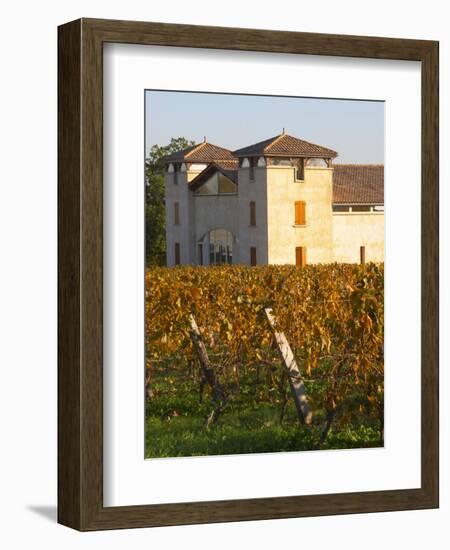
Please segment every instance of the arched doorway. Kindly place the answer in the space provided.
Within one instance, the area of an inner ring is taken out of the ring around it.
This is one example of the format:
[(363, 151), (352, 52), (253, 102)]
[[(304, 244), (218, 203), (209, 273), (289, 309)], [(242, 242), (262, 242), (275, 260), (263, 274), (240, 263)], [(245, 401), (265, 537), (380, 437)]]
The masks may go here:
[(233, 264), (233, 248), (234, 238), (232, 233), (224, 229), (213, 229), (206, 234), (198, 243), (198, 263), (201, 265), (216, 265)]

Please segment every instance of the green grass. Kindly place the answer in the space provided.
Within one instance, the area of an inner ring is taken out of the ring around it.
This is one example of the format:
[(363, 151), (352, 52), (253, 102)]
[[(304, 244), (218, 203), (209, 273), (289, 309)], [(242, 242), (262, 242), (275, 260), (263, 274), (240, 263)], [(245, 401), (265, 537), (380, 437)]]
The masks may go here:
[[(206, 430), (206, 419), (212, 408), (212, 402), (209, 394), (205, 391), (203, 402), (199, 403), (198, 384), (176, 371), (162, 371), (156, 374), (152, 386), (155, 397), (146, 403), (146, 458), (258, 453), (312, 450), (319, 448), (320, 437), (324, 422), (324, 411), (315, 411), (313, 426), (303, 426), (299, 424), (294, 406), (290, 398), (282, 424), (280, 422), (280, 400), (266, 391), (263, 385), (248, 384), (241, 380), (241, 391), (233, 395), (229, 401), (226, 408), (215, 425)], [(372, 447), (380, 446), (380, 436), (376, 422), (359, 418), (358, 422), (341, 424), (332, 427), (321, 449), (334, 449)]]

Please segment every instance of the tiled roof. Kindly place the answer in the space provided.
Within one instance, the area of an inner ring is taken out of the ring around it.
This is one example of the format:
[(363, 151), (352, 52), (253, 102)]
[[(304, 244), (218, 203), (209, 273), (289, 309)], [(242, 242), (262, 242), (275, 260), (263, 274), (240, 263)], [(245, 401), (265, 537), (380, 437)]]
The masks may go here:
[(323, 157), (328, 158), (337, 156), (337, 152), (327, 148), (296, 138), (285, 133), (237, 150), (232, 153), (238, 157), (261, 155), (273, 156)]
[(185, 162), (204, 163), (208, 163), (220, 160), (221, 161), (227, 160), (231, 161), (235, 159), (232, 152), (227, 149), (214, 145), (205, 141), (199, 144), (197, 144), (163, 157), (163, 162)]
[(256, 155), (263, 155), (266, 147), (273, 143), (273, 141), (280, 137), (280, 135), (261, 141), (256, 143), (233, 151), (233, 154), (238, 157)]
[(384, 204), (384, 166), (373, 164), (366, 165), (346, 164), (333, 164), (333, 204), (369, 204), (380, 205)]
[(233, 171), (238, 170), (239, 166), (239, 161), (236, 159), (232, 160), (220, 160), (214, 161), (213, 165), (214, 164), (223, 169)]

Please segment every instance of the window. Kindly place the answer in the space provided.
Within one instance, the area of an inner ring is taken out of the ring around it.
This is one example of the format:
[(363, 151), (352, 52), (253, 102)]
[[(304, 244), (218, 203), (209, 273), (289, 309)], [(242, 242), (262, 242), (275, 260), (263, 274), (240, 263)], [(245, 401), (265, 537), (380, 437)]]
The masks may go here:
[(218, 173), (218, 194), (222, 195), (225, 194), (236, 194), (237, 192), (237, 186), (232, 180), (220, 173), (219, 175)]
[(256, 206), (254, 201), (252, 201), (249, 203), (250, 211), (250, 226), (256, 226)]
[(252, 266), (256, 266), (257, 262), (256, 257), (256, 247), (250, 247), (250, 265)]
[[(378, 206), (374, 206), (365, 204), (350, 204), (346, 205), (334, 204), (332, 208), (333, 208), (333, 212), (367, 212), (380, 211)], [(383, 212), (384, 207), (381, 207), (381, 208)]]
[(174, 184), (178, 184), (178, 167), (175, 163), (174, 167), (173, 178), (173, 182)]
[(180, 265), (180, 244), (179, 242), (175, 242), (174, 248), (175, 256), (175, 265)]
[(237, 187), (235, 183), (230, 179), (218, 171), (205, 181), (196, 191), (196, 195), (214, 195), (237, 194)]
[(203, 264), (203, 245), (204, 244), (200, 243), (198, 245), (198, 265), (202, 266)]
[(272, 158), (272, 165), (275, 166), (284, 166), (291, 167), (292, 165), (292, 163), (290, 159), (286, 158)]
[(365, 246), (360, 246), (360, 262), (363, 266), (365, 263), (366, 259), (366, 255)]
[(250, 181), (254, 181), (255, 177), (254, 170), (255, 163), (255, 159), (253, 158), (250, 159), (249, 175), (249, 179)]
[(332, 208), (333, 212), (349, 212), (349, 206), (347, 205), (333, 205)]
[(299, 267), (304, 267), (306, 264), (306, 247), (301, 246), (297, 247), (296, 247), (295, 251), (296, 255), (296, 266)]
[(305, 225), (306, 223), (306, 205), (304, 201), (296, 201), (295, 204), (295, 225)]
[(174, 225), (178, 225), (180, 224), (179, 217), (179, 204), (178, 202), (174, 202)]
[(309, 167), (328, 167), (328, 163), (326, 159), (322, 158), (310, 158), (309, 160), (308, 158), (307, 165)]
[[(233, 241), (234, 239), (232, 233), (224, 229), (214, 229), (204, 236), (200, 245), (201, 246), (205, 245), (207, 256), (209, 252), (209, 265), (233, 264)], [(203, 263), (203, 252), (202, 250), (201, 259)]]
[(295, 166), (295, 178), (298, 180), (304, 180), (304, 159), (298, 159)]

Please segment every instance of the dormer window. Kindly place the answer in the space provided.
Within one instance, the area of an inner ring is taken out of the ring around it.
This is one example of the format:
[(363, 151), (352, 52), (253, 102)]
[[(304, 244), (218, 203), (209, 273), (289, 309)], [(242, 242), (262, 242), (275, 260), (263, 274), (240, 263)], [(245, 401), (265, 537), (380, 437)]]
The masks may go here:
[(209, 177), (202, 185), (195, 190), (196, 195), (232, 195), (237, 193), (237, 187), (235, 183), (229, 178), (223, 174), (218, 172)]

